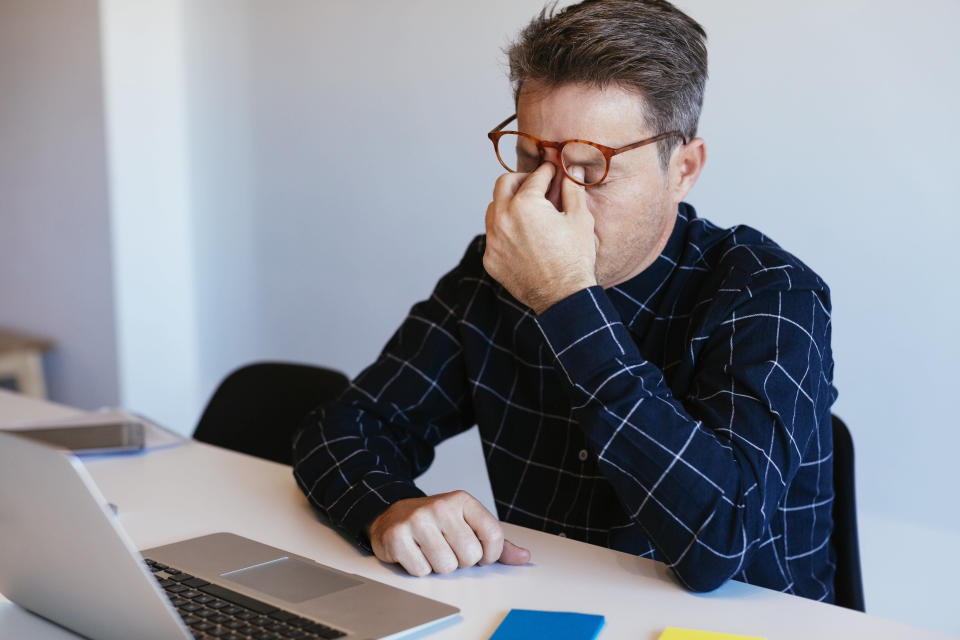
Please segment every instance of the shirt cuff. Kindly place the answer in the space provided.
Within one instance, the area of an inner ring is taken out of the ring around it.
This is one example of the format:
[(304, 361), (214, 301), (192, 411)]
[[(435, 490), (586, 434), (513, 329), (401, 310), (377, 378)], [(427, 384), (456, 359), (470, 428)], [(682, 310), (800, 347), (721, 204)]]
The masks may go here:
[(340, 525), (347, 535), (368, 552), (373, 552), (366, 531), (367, 527), (392, 504), (404, 499), (423, 497), (427, 495), (413, 484), (402, 480), (393, 480), (375, 485), (362, 482), (349, 490), (341, 500), (346, 504), (350, 504), (340, 519)]
[(620, 370), (627, 366), (644, 362), (630, 333), (623, 323), (618, 312), (601, 286), (594, 286), (582, 290), (555, 304), (537, 317), (537, 323), (556, 359), (568, 379), (575, 388), (588, 394), (606, 378), (605, 372)]

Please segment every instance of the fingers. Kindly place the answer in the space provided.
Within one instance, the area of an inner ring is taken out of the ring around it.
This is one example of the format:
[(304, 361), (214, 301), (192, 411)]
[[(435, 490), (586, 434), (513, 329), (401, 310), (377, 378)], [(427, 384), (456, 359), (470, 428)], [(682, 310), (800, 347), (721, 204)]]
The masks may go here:
[(526, 192), (530, 192), (535, 194), (542, 198), (547, 193), (551, 182), (557, 170), (556, 166), (551, 162), (543, 162), (537, 169), (528, 175), (522, 185), (517, 189), (517, 193)]
[(512, 565), (522, 565), (528, 563), (531, 557), (530, 551), (524, 548), (518, 546), (507, 540), (504, 540), (502, 552), (498, 560), (501, 564)]
[(456, 557), (458, 568), (465, 568), (480, 563), (483, 557), (483, 546), (475, 533), (461, 517), (454, 517), (442, 525), (441, 531), (449, 547)]
[(513, 197), (519, 188), (527, 178), (529, 174), (525, 173), (507, 173), (499, 176), (495, 183), (493, 198), (495, 202), (507, 200)]
[[(500, 202), (507, 201), (520, 192), (530, 192), (542, 197), (549, 192), (552, 181), (558, 170), (552, 162), (543, 162), (533, 173), (509, 173), (501, 175), (496, 181), (494, 191), (494, 202)], [(587, 210), (585, 188), (572, 180), (564, 178), (561, 182), (561, 188), (563, 211), (567, 212), (574, 211), (580, 212)], [(580, 181), (584, 181), (584, 171), (582, 167), (571, 167), (571, 176)]]
[(421, 577), (430, 573), (432, 568), (419, 546), (408, 532), (398, 528), (387, 530), (382, 536), (371, 537), (371, 545), (377, 558), (384, 562), (400, 564), (410, 575)]
[(482, 546), (482, 555), (477, 564), (484, 566), (496, 562), (501, 555), (504, 542), (502, 528), (498, 520), (476, 499), (470, 496), (471, 500), (464, 505), (463, 516), (465, 523), (469, 526)]
[(369, 529), (371, 544), (377, 557), (384, 562), (399, 563), (410, 575), (423, 576), (433, 572), (444, 574), (465, 567), (490, 564), (497, 561), (507, 564), (523, 564), (530, 560), (530, 552), (504, 541), (500, 522), (474, 498), (464, 491), (457, 491), (448, 494), (398, 501), (373, 522)]
[[(561, 188), (563, 211), (567, 213), (575, 212), (576, 213), (587, 211), (586, 196), (585, 187), (569, 179), (565, 178), (562, 182)], [(570, 169), (570, 175), (580, 181), (584, 181), (584, 171), (582, 167), (575, 166)]]
[(460, 565), (459, 559), (435, 521), (424, 518), (422, 522), (416, 523), (413, 528), (413, 536), (419, 547), (422, 554), (434, 572), (438, 574), (447, 574), (457, 569)]

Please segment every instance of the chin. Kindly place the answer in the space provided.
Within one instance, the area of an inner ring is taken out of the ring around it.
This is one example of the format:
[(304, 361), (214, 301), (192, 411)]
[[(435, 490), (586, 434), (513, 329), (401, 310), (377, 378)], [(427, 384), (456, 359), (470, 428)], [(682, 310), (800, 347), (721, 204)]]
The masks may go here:
[(605, 289), (620, 283), (615, 275), (611, 274), (609, 270), (601, 267), (595, 270), (595, 278), (599, 286)]
[(638, 268), (637, 262), (629, 263), (623, 263), (616, 265), (612, 265), (598, 257), (597, 265), (595, 269), (595, 278), (597, 282), (602, 288), (607, 289), (611, 287), (622, 283), (632, 278), (643, 270)]

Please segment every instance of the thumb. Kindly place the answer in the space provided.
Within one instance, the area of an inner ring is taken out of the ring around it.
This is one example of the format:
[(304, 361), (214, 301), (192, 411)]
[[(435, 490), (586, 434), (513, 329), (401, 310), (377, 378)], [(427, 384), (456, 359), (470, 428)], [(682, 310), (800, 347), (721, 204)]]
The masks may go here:
[[(582, 212), (587, 212), (585, 192), (585, 187), (576, 183), (572, 180), (565, 178), (562, 182), (561, 189), (563, 210), (565, 213)], [(584, 171), (582, 167), (575, 166), (570, 169), (569, 174), (578, 180), (584, 181)]]
[(522, 565), (528, 563), (531, 557), (530, 551), (514, 544), (508, 540), (504, 540), (502, 552), (498, 562), (508, 565)]

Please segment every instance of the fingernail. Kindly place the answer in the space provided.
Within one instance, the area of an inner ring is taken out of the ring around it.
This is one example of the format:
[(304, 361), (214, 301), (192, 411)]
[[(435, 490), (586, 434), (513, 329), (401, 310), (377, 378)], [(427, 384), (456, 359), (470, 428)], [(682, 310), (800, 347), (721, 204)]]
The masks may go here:
[(583, 182), (585, 174), (583, 167), (576, 166), (568, 171), (568, 174), (576, 180)]

